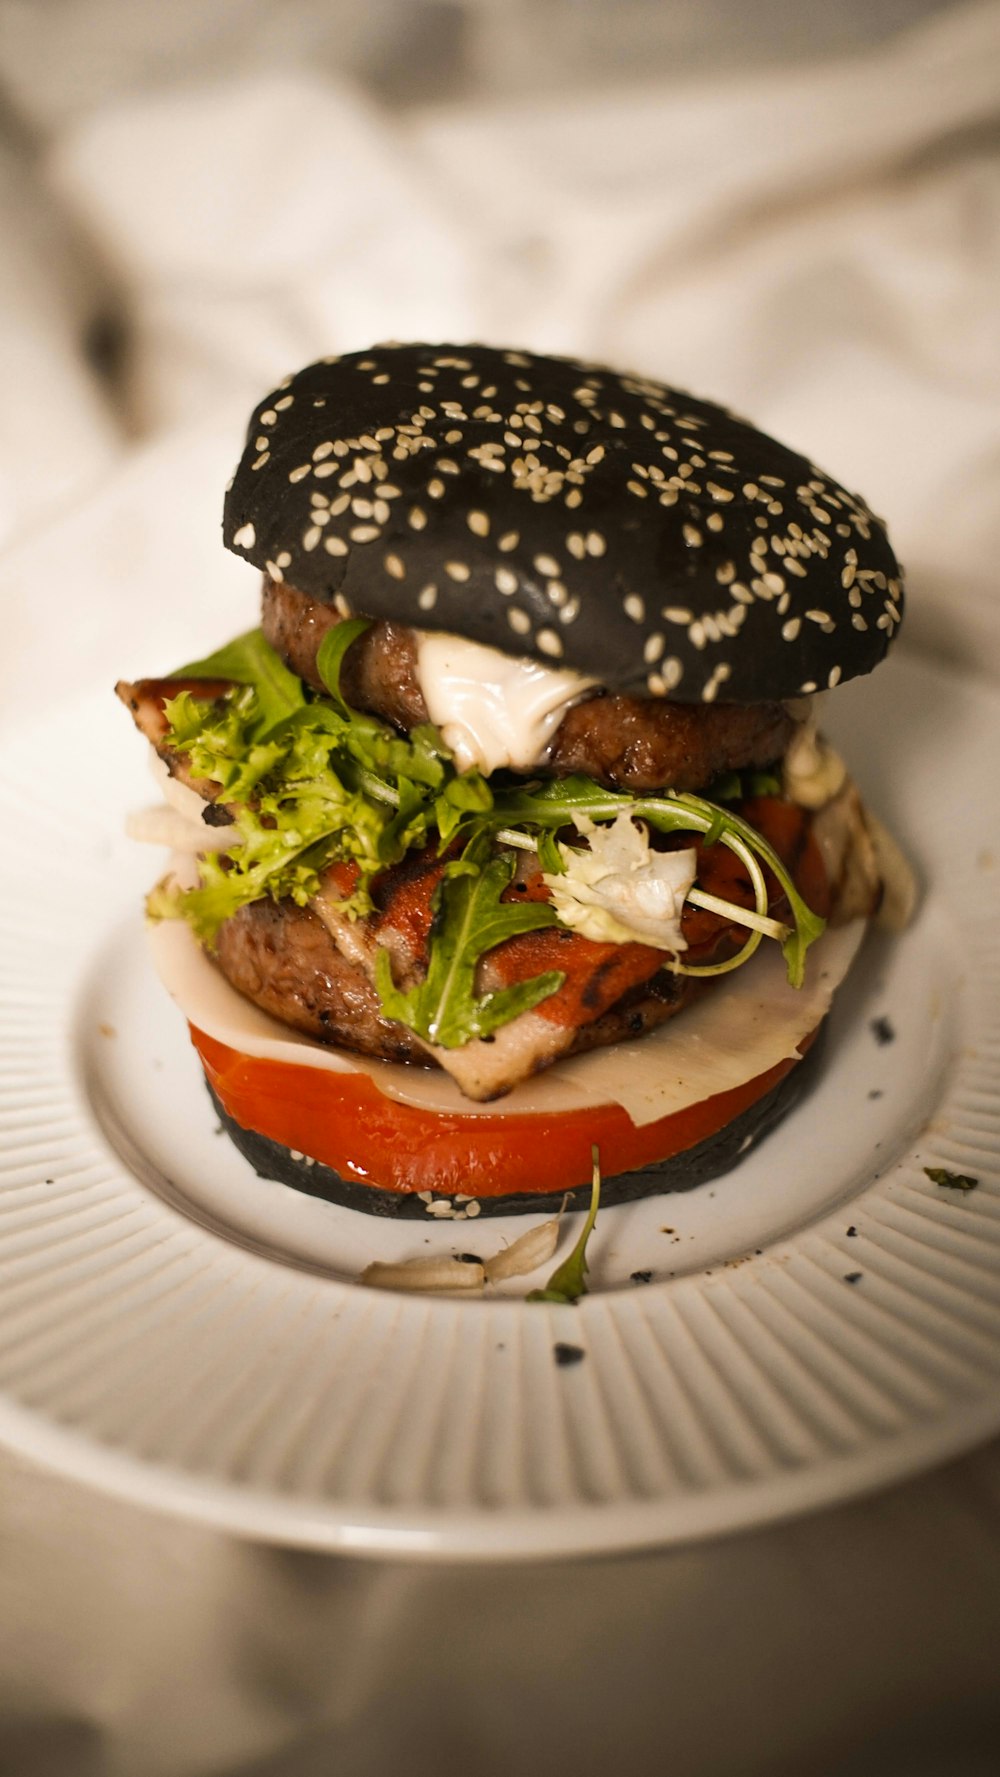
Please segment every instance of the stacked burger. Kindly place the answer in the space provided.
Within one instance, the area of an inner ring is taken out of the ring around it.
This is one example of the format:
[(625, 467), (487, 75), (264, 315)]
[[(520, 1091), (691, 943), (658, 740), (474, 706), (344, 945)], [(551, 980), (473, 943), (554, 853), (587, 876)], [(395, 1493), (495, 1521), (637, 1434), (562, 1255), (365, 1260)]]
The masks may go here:
[(156, 753), (182, 858), (149, 898), (161, 970), (183, 1009), (228, 1133), (261, 1173), (379, 1214), (538, 1207), (588, 1183), (592, 1143), (601, 1147), (606, 1201), (693, 1184), (731, 1165), (793, 1102), (808, 1074), (804, 1059), (868, 918), (898, 878), (893, 849), (816, 727), (817, 696), (880, 662), (901, 620), (901, 575), (883, 527), (859, 498), (729, 412), (657, 383), (586, 364), (481, 346), (389, 345), (308, 366), (259, 404), (225, 506), (225, 543), (264, 573), (261, 624), (205, 659), (118, 689)]

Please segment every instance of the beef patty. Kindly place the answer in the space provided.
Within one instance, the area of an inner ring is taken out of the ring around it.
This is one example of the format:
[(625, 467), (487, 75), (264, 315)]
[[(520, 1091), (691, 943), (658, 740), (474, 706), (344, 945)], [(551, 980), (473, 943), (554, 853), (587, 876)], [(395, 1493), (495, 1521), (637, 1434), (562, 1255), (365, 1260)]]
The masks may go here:
[[(558, 777), (580, 772), (608, 786), (643, 793), (666, 789), (682, 792), (703, 789), (718, 773), (740, 769), (758, 769), (775, 761), (786, 749), (796, 723), (783, 704), (681, 704), (668, 699), (597, 694), (569, 709), (537, 768), (537, 774)], [(346, 650), (340, 684), (347, 702), (407, 730), (429, 719), (417, 674), (417, 649), (414, 631), (391, 621), (377, 621)], [(266, 638), (293, 671), (316, 690), (324, 690), (315, 662), (322, 637), (341, 619), (335, 610), (284, 582), (264, 578), (262, 625)]]

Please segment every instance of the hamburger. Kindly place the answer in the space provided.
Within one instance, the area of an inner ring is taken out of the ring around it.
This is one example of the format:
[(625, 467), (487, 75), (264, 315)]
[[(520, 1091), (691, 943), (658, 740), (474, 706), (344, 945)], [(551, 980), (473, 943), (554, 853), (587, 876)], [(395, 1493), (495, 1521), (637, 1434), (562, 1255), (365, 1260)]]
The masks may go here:
[(725, 409), (649, 380), (574, 361), (487, 346), (387, 345), (308, 365), (258, 404), (224, 505), (224, 543), (264, 576), (259, 624), (203, 660), (116, 688), (153, 750), (169, 808), (135, 830), (175, 845), (173, 866), (148, 899), (159, 969), (183, 1009), (223, 1126), (260, 1174), (377, 1214), (467, 1215), (547, 1206), (589, 1186), (592, 1145), (601, 1148), (605, 1202), (694, 1185), (732, 1165), (788, 1111), (807, 1084), (824, 1015), (870, 915), (887, 905), (898, 918), (912, 894), (896, 852), (818, 729), (818, 699), (884, 658), (903, 616), (902, 576), (882, 524), (859, 497)]

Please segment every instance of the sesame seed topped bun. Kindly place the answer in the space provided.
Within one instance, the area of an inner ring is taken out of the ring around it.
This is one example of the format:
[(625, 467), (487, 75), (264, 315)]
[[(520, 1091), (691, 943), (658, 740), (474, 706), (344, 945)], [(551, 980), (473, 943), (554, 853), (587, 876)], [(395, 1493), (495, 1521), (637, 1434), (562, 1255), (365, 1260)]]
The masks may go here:
[(515, 655), (572, 668), (611, 689), (688, 701), (758, 702), (812, 693), (871, 670), (883, 658), (901, 618), (903, 599), (900, 570), (882, 525), (869, 508), (802, 457), (723, 409), (656, 382), (569, 360), (481, 346), (386, 345), (309, 365), (258, 404), (225, 506), (224, 542), (268, 574), (337, 609), (457, 634)]

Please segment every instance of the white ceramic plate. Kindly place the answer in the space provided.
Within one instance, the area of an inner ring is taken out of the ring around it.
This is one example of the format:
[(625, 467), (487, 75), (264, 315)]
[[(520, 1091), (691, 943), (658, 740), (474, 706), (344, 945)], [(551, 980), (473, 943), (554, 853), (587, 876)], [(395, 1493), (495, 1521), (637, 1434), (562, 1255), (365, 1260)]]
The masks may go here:
[[(239, 1531), (319, 1548), (441, 1557), (509, 1557), (605, 1551), (717, 1533), (845, 1497), (946, 1458), (1000, 1427), (1000, 960), (995, 918), (1000, 835), (995, 778), (1000, 752), (1000, 703), (987, 692), (901, 658), (832, 700), (831, 723), (872, 802), (907, 844), (928, 886), (919, 920), (901, 941), (872, 936), (835, 1007), (823, 1073), (811, 1096), (758, 1152), (716, 1185), (602, 1212), (591, 1248), (591, 1294), (575, 1309), (523, 1304), (523, 1279), (481, 1300), (413, 1299), (369, 1291), (354, 1281), (369, 1259), (430, 1251), (491, 1251), (528, 1223), (384, 1224), (259, 1180), (219, 1134), (180, 1018), (151, 975), (138, 910), (158, 859), (120, 837), (125, 812), (150, 794), (139, 745), (109, 695), (70, 705), (8, 741), (0, 757), (0, 888), (0, 1437), (27, 1453), (109, 1489)], [(968, 1194), (932, 1184), (928, 1165), (978, 1177)], [(582, 1349), (578, 1362), (557, 1364), (558, 1343)]]

